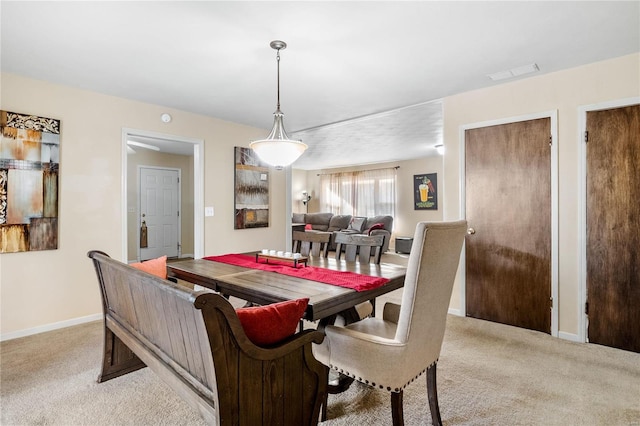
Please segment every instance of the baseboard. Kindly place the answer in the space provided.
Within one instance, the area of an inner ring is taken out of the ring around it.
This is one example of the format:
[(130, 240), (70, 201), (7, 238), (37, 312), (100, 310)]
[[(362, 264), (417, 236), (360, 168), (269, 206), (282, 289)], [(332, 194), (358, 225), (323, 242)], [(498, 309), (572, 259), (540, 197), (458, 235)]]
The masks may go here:
[(579, 343), (585, 343), (580, 340), (578, 335), (576, 334), (559, 331), (558, 334), (558, 338), (565, 340), (566, 340)]
[(19, 331), (2, 334), (0, 336), (0, 341), (5, 341), (37, 334), (50, 331), (64, 328), (85, 323), (101, 320), (103, 316), (101, 313), (91, 315), (49, 324)]
[(457, 316), (462, 316), (460, 309), (449, 308), (448, 310), (448, 314), (454, 315)]

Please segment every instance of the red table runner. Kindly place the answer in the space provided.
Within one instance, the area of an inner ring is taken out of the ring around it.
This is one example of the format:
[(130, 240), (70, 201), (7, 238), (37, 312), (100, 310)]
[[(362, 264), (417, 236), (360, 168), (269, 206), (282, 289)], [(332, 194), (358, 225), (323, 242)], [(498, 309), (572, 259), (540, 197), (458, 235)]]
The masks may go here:
[[(298, 265), (295, 269), (290, 262), (285, 264), (281, 263), (259, 263), (255, 261), (255, 256), (251, 256), (239, 254), (228, 254), (226, 255), (204, 257), (204, 259), (253, 269), (258, 269), (310, 280), (352, 289), (356, 291), (364, 291), (373, 289), (382, 286), (391, 280), (386, 278), (370, 276), (347, 271), (336, 271), (318, 267)], [(270, 258), (270, 262), (274, 260)]]

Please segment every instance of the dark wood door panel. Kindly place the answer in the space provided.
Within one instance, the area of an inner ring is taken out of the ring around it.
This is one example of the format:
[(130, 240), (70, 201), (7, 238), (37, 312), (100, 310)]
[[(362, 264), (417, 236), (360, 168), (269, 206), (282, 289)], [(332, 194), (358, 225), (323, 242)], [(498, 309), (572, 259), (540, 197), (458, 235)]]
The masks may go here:
[(551, 323), (550, 299), (551, 295), (551, 200), (550, 119), (546, 118), (468, 130), (465, 135), (466, 151), (466, 219), (475, 232), (466, 238), (466, 311), (468, 316), (484, 319), (550, 333)]
[(588, 317), (588, 338), (590, 342), (632, 351), (640, 353), (640, 105), (625, 107), (587, 113), (587, 129), (588, 133), (587, 154), (587, 294), (589, 310)]

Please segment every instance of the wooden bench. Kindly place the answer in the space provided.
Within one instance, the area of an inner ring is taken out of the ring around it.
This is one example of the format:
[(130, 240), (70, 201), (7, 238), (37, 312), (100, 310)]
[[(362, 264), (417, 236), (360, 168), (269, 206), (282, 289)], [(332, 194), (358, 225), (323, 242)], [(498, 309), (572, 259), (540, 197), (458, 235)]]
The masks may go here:
[(102, 370), (97, 382), (102, 382), (148, 366), (186, 401), (198, 411), (208, 424), (237, 425), (317, 425), (321, 405), (326, 396), (328, 369), (313, 357), (311, 345), (322, 341), (324, 336), (320, 331), (308, 330), (297, 334), (270, 348), (258, 347), (248, 340), (232, 305), (220, 295), (212, 292), (197, 292), (138, 270), (118, 261), (99, 251), (92, 251), (87, 254), (94, 262), (102, 296), (104, 317), (104, 348)]

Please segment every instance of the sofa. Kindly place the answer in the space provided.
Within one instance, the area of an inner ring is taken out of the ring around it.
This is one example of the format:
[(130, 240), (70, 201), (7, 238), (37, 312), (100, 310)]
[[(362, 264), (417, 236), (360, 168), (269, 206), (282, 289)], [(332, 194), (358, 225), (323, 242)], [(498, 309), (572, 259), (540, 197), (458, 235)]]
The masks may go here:
[[(303, 223), (307, 225), (311, 225), (311, 230), (315, 231), (336, 233), (337, 232), (343, 232), (360, 234), (364, 233), (372, 235), (385, 235), (385, 241), (381, 251), (386, 252), (388, 249), (392, 232), (393, 220), (393, 216), (383, 215), (371, 217), (362, 217), (347, 215), (335, 215), (331, 213), (321, 212), (317, 213), (293, 213), (292, 219), (292, 223)], [(330, 242), (330, 250), (336, 250), (335, 237), (332, 235)]]

